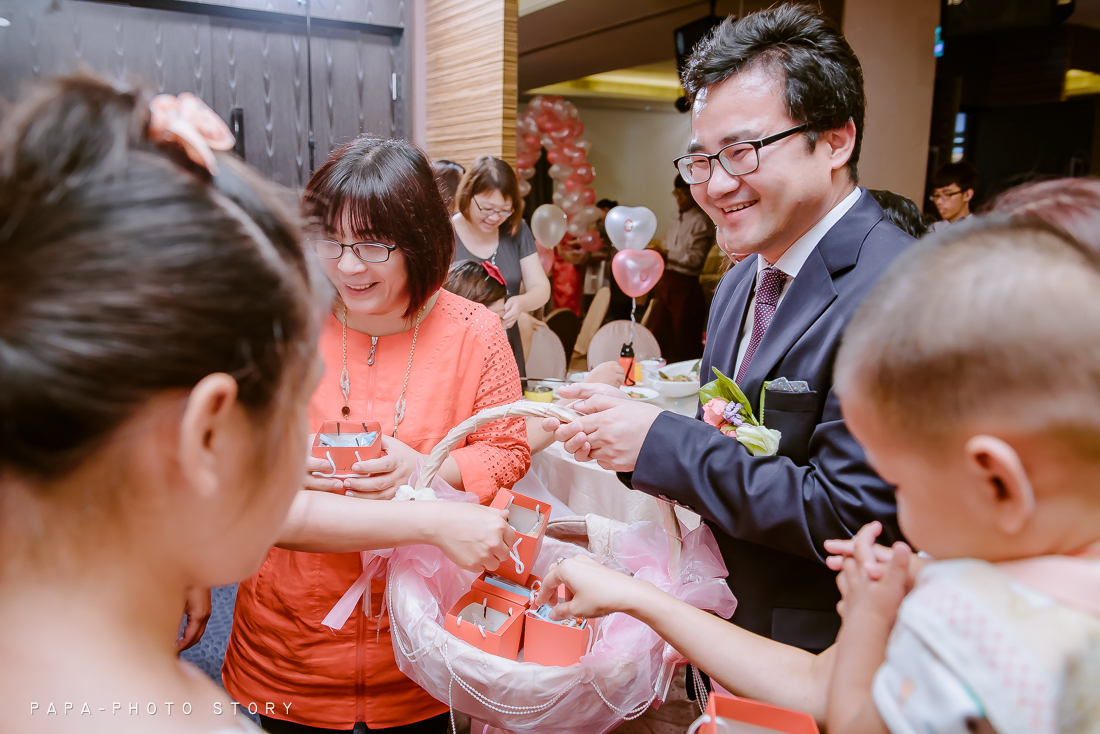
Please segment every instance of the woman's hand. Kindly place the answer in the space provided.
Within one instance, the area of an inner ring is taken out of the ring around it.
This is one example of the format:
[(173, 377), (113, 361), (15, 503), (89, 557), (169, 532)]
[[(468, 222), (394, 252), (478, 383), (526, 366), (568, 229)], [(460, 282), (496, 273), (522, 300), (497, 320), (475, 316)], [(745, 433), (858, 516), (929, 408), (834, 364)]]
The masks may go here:
[(319, 491), (331, 491), (343, 489), (343, 480), (338, 478), (318, 476), (314, 473), (329, 474), (332, 470), (332, 465), (325, 459), (319, 459), (309, 455), (306, 462), (306, 472), (303, 484), (304, 489)]
[(506, 330), (514, 326), (523, 310), (517, 296), (513, 296), (505, 301), (505, 306), (504, 313), (502, 317), (503, 325)]
[(431, 516), (428, 542), (437, 546), (453, 563), (466, 570), (476, 572), (496, 570), (502, 562), (508, 561), (510, 548), (515, 541), (515, 532), (506, 521), (507, 511), (467, 503), (418, 502)]
[(365, 499), (390, 500), (395, 496), (398, 487), (408, 482), (418, 462), (426, 457), (399, 440), (385, 435), (381, 436), (383, 457), (359, 462), (352, 466), (352, 471), (364, 475), (360, 477), (350, 477), (342, 480), (346, 495)]
[(563, 583), (572, 595), (568, 601), (558, 601), (551, 615), (556, 620), (577, 617), (589, 618), (602, 617), (615, 612), (628, 612), (641, 604), (634, 600), (645, 595), (649, 590), (658, 591), (652, 585), (607, 568), (586, 556), (578, 555), (555, 564), (550, 567), (534, 603), (535, 607), (557, 600), (558, 586)]

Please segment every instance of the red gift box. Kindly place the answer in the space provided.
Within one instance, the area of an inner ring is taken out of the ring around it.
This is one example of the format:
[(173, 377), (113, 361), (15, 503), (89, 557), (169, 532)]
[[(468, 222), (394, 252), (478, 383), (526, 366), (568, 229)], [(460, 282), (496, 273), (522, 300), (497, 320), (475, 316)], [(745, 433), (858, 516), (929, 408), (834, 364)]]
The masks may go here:
[(696, 730), (700, 734), (763, 734), (771, 732), (782, 734), (819, 734), (819, 730), (815, 721), (811, 715), (743, 698), (737, 698), (713, 692), (708, 699), (705, 714), (710, 718)]
[(503, 489), (498, 492), (490, 506), (496, 508), (509, 510), (508, 522), (516, 532), (509, 560), (505, 561), (496, 571), (498, 575), (522, 585), (526, 585), (534, 561), (540, 552), (552, 505)]
[[(331, 466), (327, 472), (314, 474), (341, 477), (358, 475), (350, 469), (356, 462), (379, 458), (382, 454), (381, 427), (379, 423), (374, 421), (361, 422), (347, 421), (324, 421), (314, 438), (312, 449), (312, 456), (329, 462)], [(374, 440), (368, 446), (321, 446), (321, 434), (332, 434), (341, 435), (371, 433), (375, 434)]]
[[(546, 620), (539, 617), (536, 610), (527, 610), (526, 615), (524, 637), (524, 662), (531, 662), (547, 666), (560, 666), (565, 667), (579, 663), (581, 657), (588, 652), (593, 633), (593, 626), (590, 620), (578, 620), (582, 626), (571, 626)], [(562, 599), (562, 587), (559, 587), (559, 599)]]
[(529, 606), (531, 598), (530, 589), (524, 589), (524, 595), (517, 589), (507, 589), (492, 583), (488, 574), (484, 574), (473, 582), (471, 589), (456, 602), (446, 616), (445, 625), (446, 631), (483, 651), (513, 660), (518, 656), (524, 628), (524, 613)]

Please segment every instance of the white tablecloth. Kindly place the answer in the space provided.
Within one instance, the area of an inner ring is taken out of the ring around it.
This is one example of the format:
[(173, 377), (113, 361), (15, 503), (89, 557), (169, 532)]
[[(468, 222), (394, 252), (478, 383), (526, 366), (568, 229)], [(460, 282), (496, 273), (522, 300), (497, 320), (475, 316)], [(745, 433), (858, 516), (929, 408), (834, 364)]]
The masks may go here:
[[(579, 515), (594, 514), (629, 523), (644, 521), (662, 522), (657, 500), (643, 492), (627, 489), (619, 480), (614, 472), (602, 468), (595, 462), (580, 463), (564, 450), (561, 443), (554, 443), (545, 450), (533, 456), (530, 473), (516, 487), (516, 491), (524, 493), (541, 491), (539, 485), (547, 491), (554, 506), (552, 518), (564, 514)], [(695, 396), (673, 401), (660, 399), (653, 402), (667, 410), (694, 417), (698, 404)], [(700, 516), (684, 508), (676, 507), (677, 517), (689, 528), (697, 527)]]

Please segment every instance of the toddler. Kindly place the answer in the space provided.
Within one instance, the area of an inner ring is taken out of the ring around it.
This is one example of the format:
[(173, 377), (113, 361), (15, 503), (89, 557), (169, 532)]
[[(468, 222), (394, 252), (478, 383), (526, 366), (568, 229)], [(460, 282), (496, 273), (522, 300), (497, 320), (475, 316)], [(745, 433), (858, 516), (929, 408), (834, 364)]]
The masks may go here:
[(556, 610), (557, 615), (598, 616), (622, 610), (643, 620), (728, 689), (745, 696), (809, 712), (834, 732), (1100, 732), (1100, 327), (1100, 267), (1094, 254), (1041, 225), (977, 219), (919, 245), (898, 259), (851, 322), (837, 360), (837, 385), (845, 417), (878, 473), (897, 486), (899, 523), (909, 541), (935, 559), (918, 569), (905, 543), (888, 549), (871, 546), (878, 529), (873, 523), (849, 541), (827, 543), (843, 596), (843, 624), (837, 644), (817, 656), (756, 636), (669, 597), (651, 586), (578, 558), (563, 562), (547, 573), (539, 604), (563, 581), (575, 595)]

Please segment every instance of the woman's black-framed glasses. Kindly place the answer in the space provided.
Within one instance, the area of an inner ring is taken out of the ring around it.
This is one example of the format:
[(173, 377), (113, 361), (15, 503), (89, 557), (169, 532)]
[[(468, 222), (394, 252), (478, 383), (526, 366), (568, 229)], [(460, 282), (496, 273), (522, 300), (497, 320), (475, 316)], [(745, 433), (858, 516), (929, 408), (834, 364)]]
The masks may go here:
[(719, 161), (725, 171), (732, 176), (746, 175), (756, 171), (760, 164), (759, 150), (766, 146), (807, 130), (808, 125), (804, 123), (789, 129), (761, 139), (735, 142), (723, 147), (715, 154), (692, 153), (676, 158), (673, 162), (685, 182), (689, 184), (699, 184), (707, 182), (711, 178), (714, 160)]
[(513, 213), (514, 209), (510, 208), (506, 209), (483, 208), (476, 198), (471, 197), (475, 205), (481, 213), (487, 217), (497, 216), (495, 217), (505, 218), (509, 216)]
[(362, 261), (368, 263), (379, 263), (386, 262), (393, 251), (398, 248), (394, 245), (368, 242), (345, 244), (325, 239), (310, 239), (309, 244), (318, 257), (325, 259), (338, 259), (342, 256), (344, 248), (350, 248), (355, 256)]

